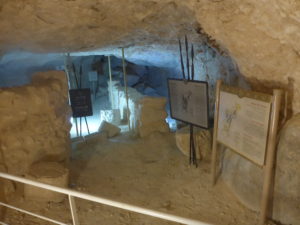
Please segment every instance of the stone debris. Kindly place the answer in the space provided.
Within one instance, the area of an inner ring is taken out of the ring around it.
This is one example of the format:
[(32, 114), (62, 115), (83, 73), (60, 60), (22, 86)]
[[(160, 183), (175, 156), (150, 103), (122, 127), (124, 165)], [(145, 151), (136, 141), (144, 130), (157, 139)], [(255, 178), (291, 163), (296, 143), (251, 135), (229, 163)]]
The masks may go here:
[(80, 148), (85, 145), (87, 144), (96, 143), (103, 143), (107, 141), (107, 136), (106, 132), (101, 132), (103, 133), (98, 132), (94, 132), (94, 133), (89, 134), (83, 137), (80, 137), (72, 138), (72, 149), (76, 149)]
[[(71, 110), (68, 104), (68, 87), (65, 73), (60, 71), (49, 71), (47, 72), (41, 72), (33, 75), (31, 84), (18, 87), (6, 88), (0, 88), (0, 95), (0, 163), (6, 167), (0, 170), (18, 176), (23, 176), (29, 173), (30, 168), (33, 163), (45, 158), (57, 161), (64, 162), (69, 161), (70, 149), (70, 142), (69, 133), (71, 126), (70, 122)], [(15, 184), (10, 181), (4, 181), (0, 186), (0, 197), (2, 200), (1, 193), (4, 193), (6, 200), (17, 194), (19, 188), (15, 188)], [(38, 190), (28, 192), (42, 194)], [(57, 182), (61, 183), (63, 178), (58, 178)], [(44, 195), (46, 199), (52, 195)], [(22, 193), (24, 189), (20, 189)]]
[(71, 126), (70, 122), (71, 110), (67, 103), (68, 99), (68, 87), (65, 73), (57, 71), (49, 71), (35, 74), (31, 84), (20, 87), (6, 88), (0, 89), (0, 139), (1, 147), (0, 152), (2, 163), (7, 167), (7, 172), (17, 175), (24, 175), (33, 163), (45, 157), (50, 157), (60, 161), (68, 159), (70, 151), (70, 144), (69, 133)]
[(85, 141), (85, 142), (89, 143), (94, 142), (105, 142), (107, 141), (107, 137), (108, 137), (106, 133), (100, 132), (97, 132), (84, 136), (84, 141), (82, 141), (80, 142), (83, 143)]
[(112, 124), (105, 121), (102, 121), (102, 122), (98, 130), (99, 133), (106, 133), (108, 138), (114, 137), (120, 134), (121, 129), (118, 127)]
[[(211, 143), (212, 141), (211, 134), (210, 130), (201, 129), (201, 128), (194, 127), (194, 138), (195, 142), (196, 154), (197, 159), (207, 160), (207, 162), (210, 158), (211, 154)], [(191, 127), (187, 126), (177, 130), (175, 135), (176, 139), (176, 144), (178, 148), (184, 155), (189, 156), (190, 146), (190, 128)]]

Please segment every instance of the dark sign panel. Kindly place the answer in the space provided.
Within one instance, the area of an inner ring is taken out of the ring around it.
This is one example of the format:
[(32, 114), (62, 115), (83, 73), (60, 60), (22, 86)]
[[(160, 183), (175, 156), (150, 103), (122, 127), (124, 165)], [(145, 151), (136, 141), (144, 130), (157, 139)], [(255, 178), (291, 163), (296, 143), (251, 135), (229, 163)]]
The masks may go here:
[(73, 117), (80, 117), (91, 116), (93, 115), (91, 99), (91, 93), (89, 88), (84, 88), (86, 89), (72, 89), (69, 91), (70, 97), (71, 106), (73, 114)]
[(170, 104), (171, 118), (178, 120), (200, 127), (205, 128), (209, 128), (209, 116), (208, 112), (209, 108), (208, 103), (208, 83), (200, 81), (185, 81), (177, 79), (168, 79), (169, 98)]

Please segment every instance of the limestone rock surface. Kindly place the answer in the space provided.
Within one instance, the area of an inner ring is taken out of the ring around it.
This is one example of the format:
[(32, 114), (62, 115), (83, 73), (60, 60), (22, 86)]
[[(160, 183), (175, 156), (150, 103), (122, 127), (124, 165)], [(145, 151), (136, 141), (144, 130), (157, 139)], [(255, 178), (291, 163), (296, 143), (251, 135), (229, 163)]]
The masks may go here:
[[(68, 187), (69, 171), (65, 166), (61, 164), (56, 162), (51, 162), (42, 161), (32, 164), (29, 172), (26, 176), (26, 178), (55, 186), (67, 188)], [(66, 196), (66, 195), (42, 189), (29, 185), (24, 185), (24, 195), (26, 200), (44, 201), (61, 202)]]
[(145, 137), (154, 132), (160, 132), (164, 133), (169, 132), (169, 129), (167, 124), (165, 120), (167, 116), (166, 109), (165, 111), (166, 102), (166, 98), (160, 97), (144, 97), (138, 102), (140, 110), (139, 112), (138, 123), (138, 129), (140, 137)]
[[(274, 193), (273, 218), (284, 224), (288, 224), (299, 225), (300, 223), (300, 174), (299, 175), (300, 167), (299, 161), (300, 159), (300, 153), (299, 149), (300, 143), (299, 137), (300, 133), (300, 114), (298, 114), (286, 123), (279, 136), (279, 142), (277, 150), (276, 172)], [(246, 206), (255, 210), (260, 210), (261, 193), (263, 181), (263, 170), (236, 154), (228, 150), (227, 149), (223, 161), (223, 179), (231, 188), (237, 196)]]
[(121, 129), (118, 127), (112, 124), (105, 121), (102, 121), (102, 122), (98, 130), (100, 134), (101, 132), (106, 133), (108, 138), (110, 138), (116, 136), (120, 133)]
[(241, 72), (253, 86), (256, 89), (271, 90), (274, 86), (285, 88), (289, 93), (289, 107), (296, 112), (300, 112), (300, 91), (298, 87), (300, 83), (300, 59), (299, 54), (300, 50), (299, 35), (300, 26), (299, 1), (293, 0), (270, 0), (266, 1), (256, 0), (247, 0), (243, 1), (235, 0), (226, 1), (192, 0), (155, 0), (151, 1), (135, 0), (118, 1), (112, 0), (103, 1), (97, 0), (78, 0), (74, 1), (60, 0), (47, 1), (39, 0), (2, 0), (0, 4), (0, 28), (2, 32), (0, 39), (0, 52), (6, 52), (17, 49), (25, 49), (30, 51), (49, 52), (79, 52), (100, 49), (115, 49), (122, 46), (147, 46), (151, 48), (151, 44), (173, 44), (176, 52), (178, 51), (177, 42), (177, 37), (182, 37), (187, 33), (193, 42), (199, 42), (208, 37), (212, 47), (221, 48), (226, 54), (230, 54), (237, 64)]
[(0, 134), (0, 152), (2, 156), (2, 163), (10, 174), (25, 175), (32, 163), (45, 157), (61, 161), (67, 159), (70, 151), (70, 140), (69, 136), (70, 124), (69, 120), (70, 116), (70, 108), (68, 105), (68, 88), (64, 72), (52, 71), (54, 72), (47, 72), (39, 73), (35, 75), (31, 84), (26, 86), (0, 89)]
[[(93, 133), (85, 136), (84, 138), (87, 143), (95, 143), (93, 142), (103, 143), (107, 141), (108, 136), (106, 132), (95, 132), (97, 133)], [(82, 138), (80, 142), (82, 144), (84, 144), (84, 141), (82, 141)], [(79, 148), (81, 147), (79, 146), (78, 146)]]
[[(196, 155), (197, 159), (208, 160), (210, 159), (211, 151), (211, 143), (212, 141), (211, 136), (211, 132), (208, 130), (203, 129), (194, 127), (194, 138), (196, 151)], [(189, 126), (187, 126), (177, 130), (175, 136), (176, 140), (176, 144), (178, 148), (184, 155), (189, 156), (190, 144), (190, 130)]]

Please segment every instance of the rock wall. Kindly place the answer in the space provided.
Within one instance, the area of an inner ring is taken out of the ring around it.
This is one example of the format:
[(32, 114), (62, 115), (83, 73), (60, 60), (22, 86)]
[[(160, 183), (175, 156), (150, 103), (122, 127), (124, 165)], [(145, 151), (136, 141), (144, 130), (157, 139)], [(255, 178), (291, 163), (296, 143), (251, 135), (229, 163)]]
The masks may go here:
[(225, 47), (236, 61), (242, 73), (252, 85), (256, 91), (264, 87), (264, 91), (276, 87), (281, 87), (285, 89), (289, 92), (290, 109), (293, 109), (295, 114), (300, 111), (300, 90), (296, 88), (300, 83), (300, 76), (299, 59), (300, 45), (298, 41), (300, 26), (299, 1), (271, 0), (265, 1), (255, 0), (237, 1), (239, 0), (223, 1), (212, 1), (202, 0), (199, 4), (195, 3), (193, 6), (196, 12), (196, 17), (205, 32), (218, 42), (219, 45)]
[(295, 88), (300, 85), (299, 62), (300, 43), (299, 45), (300, 16), (299, 12), (300, 2), (293, 0), (247, 0), (243, 1), (233, 0), (226, 1), (222, 0), (157, 0), (149, 1), (133, 0), (121, 1), (109, 0), (105, 1), (83, 0), (70, 1), (16, 0), (3, 0), (0, 4), (0, 26), (2, 33), (0, 40), (0, 51), (4, 52), (20, 48), (31, 51), (58, 52), (70, 52), (109, 48), (111, 49), (122, 46), (141, 46), (156, 43), (177, 43), (177, 37), (183, 37), (184, 34), (188, 34), (194, 42), (202, 42), (208, 36), (211, 46), (218, 48), (235, 59), (242, 73), (255, 88), (265, 84), (269, 89), (275, 86), (285, 87), (289, 92), (289, 98), (295, 113), (300, 111), (300, 90)]
[(165, 120), (168, 115), (167, 114), (166, 109), (166, 105), (167, 99), (163, 97), (151, 97), (145, 96), (138, 102), (139, 108), (139, 117), (137, 118), (138, 124), (138, 130), (140, 137), (145, 137), (149, 135), (154, 132), (160, 132), (165, 133), (169, 132), (169, 128)]
[[(274, 194), (273, 218), (284, 224), (288, 224), (299, 225), (300, 223), (300, 163), (300, 153), (299, 149), (300, 143), (299, 139), (300, 131), (300, 114), (297, 114), (290, 120), (286, 124), (280, 133), (277, 151), (276, 172)], [(237, 196), (246, 206), (255, 210), (260, 210), (261, 193), (263, 184), (263, 170), (236, 154), (228, 150), (226, 150), (223, 161), (223, 179), (231, 188)]]
[(50, 160), (59, 161), (67, 161), (69, 156), (70, 146), (69, 132), (70, 128), (69, 120), (71, 112), (68, 103), (68, 89), (66, 77), (63, 72), (53, 71), (38, 73), (34, 76), (30, 85), (17, 87), (0, 89), (0, 156), (0, 165), (2, 165), (6, 172), (21, 176), (27, 173), (29, 168), (33, 162), (46, 158)]
[[(290, 116), (300, 112), (300, 77), (300, 44), (299, 40), (300, 30), (300, 2), (295, 0), (225, 0), (155, 0), (151, 1), (135, 0), (118, 1), (114, 0), (101, 1), (97, 0), (81, 0), (67, 1), (55, 0), (51, 1), (35, 0), (3, 0), (0, 4), (0, 28), (2, 32), (0, 39), (0, 51), (5, 52), (20, 48), (31, 51), (58, 52), (87, 51), (97, 49), (112, 49), (122, 46), (145, 46), (159, 43), (163, 45), (167, 43), (177, 47), (177, 38), (187, 34), (191, 37), (192, 41), (200, 43), (207, 41), (209, 45), (223, 54), (228, 54), (235, 60), (241, 73), (251, 85), (253, 89), (268, 92), (273, 88), (278, 87), (285, 89), (288, 93)], [(260, 189), (260, 178), (254, 176), (259, 173), (257, 168), (251, 166), (234, 155), (226, 155), (224, 162), (225, 170), (234, 172), (228, 174), (235, 183), (232, 187), (239, 195), (245, 197), (249, 190), (255, 193)], [(289, 145), (288, 150), (283, 150), (283, 141), (291, 143), (297, 142), (299, 137), (288, 134), (285, 139), (284, 134), (294, 122), (290, 122), (282, 133), (278, 153), (280, 160), (291, 159), (288, 164), (283, 161), (278, 163), (278, 171), (284, 165), (296, 169), (297, 162), (292, 160), (294, 156), (298, 157), (297, 149)], [(296, 183), (294, 179), (300, 179), (292, 168), (289, 174), (282, 168), (282, 174), (287, 180), (288, 185)], [(284, 191), (285, 201), (288, 202), (290, 191), (278, 185), (279, 190)], [(252, 182), (238, 183), (239, 176), (247, 176)], [(252, 199), (244, 200), (248, 205), (256, 199), (258, 194), (254, 194)], [(236, 171), (241, 169), (244, 173)], [(294, 219), (298, 217), (290, 216)]]

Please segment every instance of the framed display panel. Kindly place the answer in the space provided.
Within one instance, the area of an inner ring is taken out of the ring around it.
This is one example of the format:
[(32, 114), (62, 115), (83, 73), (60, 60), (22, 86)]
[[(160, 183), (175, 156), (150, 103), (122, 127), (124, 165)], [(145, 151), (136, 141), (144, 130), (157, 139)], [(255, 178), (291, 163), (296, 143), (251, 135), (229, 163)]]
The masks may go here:
[(86, 89), (73, 89), (69, 90), (71, 106), (73, 115), (74, 118), (81, 117), (92, 116), (93, 114), (91, 98), (91, 93), (89, 88), (84, 88)]
[(170, 107), (171, 117), (174, 119), (188, 123), (205, 129), (209, 128), (209, 124), (208, 87), (208, 83), (200, 81), (186, 81), (178, 79), (168, 79), (168, 86)]
[(261, 166), (264, 172), (263, 187), (261, 198), (261, 209), (259, 221), (259, 225), (266, 225), (267, 220), (271, 215), (272, 208), (271, 201), (274, 186), (275, 160), (277, 140), (277, 132), (282, 95), (283, 91), (279, 89), (273, 89), (273, 95), (263, 94), (223, 85), (221, 80), (218, 80), (216, 86), (216, 93), (214, 119), (213, 144), (212, 147), (211, 173), (213, 186), (216, 182), (216, 178), (220, 175), (221, 169), (220, 162), (217, 164), (218, 144), (224, 145), (247, 159), (254, 164)]
[(265, 162), (265, 155), (267, 143), (272, 96), (255, 92), (244, 90), (223, 85), (220, 90), (220, 98), (218, 120), (217, 141), (228, 147), (249, 160), (260, 166), (263, 166)]

